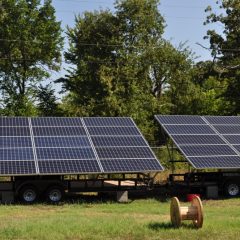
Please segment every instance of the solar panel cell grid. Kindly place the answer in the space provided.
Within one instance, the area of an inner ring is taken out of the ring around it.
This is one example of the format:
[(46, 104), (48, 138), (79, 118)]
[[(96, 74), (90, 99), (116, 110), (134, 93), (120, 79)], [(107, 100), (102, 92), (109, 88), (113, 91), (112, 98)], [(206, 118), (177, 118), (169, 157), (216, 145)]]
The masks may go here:
[(213, 125), (216, 124), (220, 124), (227, 125), (236, 124), (240, 125), (240, 117), (236, 116), (205, 116), (205, 117), (209, 123)]
[[(212, 116), (195, 116), (192, 119), (187, 116), (185, 118), (181, 116), (156, 116), (156, 118), (175, 142), (185, 157), (197, 168), (240, 168), (240, 117), (220, 116), (222, 117)], [(206, 124), (198, 125), (192, 124), (197, 122), (199, 123), (203, 120)], [(166, 125), (173, 123), (175, 125)]]
[(0, 126), (27, 126), (25, 127), (29, 126), (28, 118), (22, 117), (0, 117)]
[(0, 136), (30, 136), (30, 131), (29, 127), (0, 127)]
[(240, 144), (240, 135), (224, 135), (224, 138), (231, 144)]
[(79, 136), (75, 137), (35, 137), (34, 139), (36, 148), (37, 147), (43, 147), (49, 148), (59, 147), (57, 148), (65, 147), (78, 148), (82, 148), (91, 147), (91, 145), (87, 137), (88, 136), (84, 136), (78, 137)]
[[(42, 118), (0, 118), (0, 175), (24, 175), (47, 174), (66, 174), (95, 173), (102, 173), (106, 169), (105, 173), (111, 173), (125, 171), (130, 172), (161, 171), (162, 168), (131, 118), (55, 118), (46, 117)], [(103, 169), (101, 161), (104, 162), (105, 169)]]
[(200, 169), (209, 168), (239, 168), (240, 164), (240, 157), (238, 156), (219, 156), (217, 157), (190, 157), (189, 159), (193, 164), (196, 168)]
[(75, 160), (65, 160), (59, 161), (55, 160), (57, 161), (38, 161), (39, 166), (39, 170), (41, 174), (54, 174), (81, 173), (100, 173), (101, 171), (96, 160), (83, 160), (79, 161)]
[(33, 127), (33, 135), (36, 136), (82, 136), (86, 135), (86, 133), (83, 127)]
[(165, 116), (157, 115), (156, 118), (160, 123), (165, 125), (170, 124), (177, 124), (175, 125), (182, 124), (206, 124), (203, 119), (202, 119), (198, 116), (191, 116), (179, 115)]
[(83, 118), (83, 120), (85, 123), (87, 127), (92, 126), (115, 126), (113, 127), (122, 126), (135, 126), (131, 118), (127, 118), (113, 117), (112, 118), (110, 117), (106, 118), (102, 117), (96, 117), (94, 118)]
[(39, 160), (54, 160), (67, 159), (71, 160), (72, 159), (76, 160), (87, 159), (95, 159), (94, 153), (92, 149), (93, 148), (36, 148), (36, 153), (38, 161)]
[(159, 171), (160, 165), (156, 160), (157, 159), (118, 159), (116, 160), (103, 160), (101, 161), (103, 168), (105, 172), (141, 172), (143, 169), (147, 169), (153, 171)]
[(94, 145), (94, 146), (98, 147), (103, 146), (101, 147), (108, 146), (116, 146), (114, 147), (121, 146), (147, 146), (147, 145), (143, 138), (139, 136), (134, 137), (116, 136), (113, 137), (109, 136), (103, 136), (105, 137), (100, 136), (96, 137), (93, 137), (91, 138)]
[(214, 125), (214, 128), (221, 134), (240, 134), (240, 124), (239, 126), (237, 125)]
[(179, 145), (187, 145), (196, 144), (200, 145), (207, 144), (227, 144), (217, 135), (172, 135), (173, 140)]
[(0, 149), (0, 161), (5, 161), (24, 160), (33, 160), (34, 158), (33, 153), (33, 149), (31, 148), (11, 148), (13, 149), (7, 148), (9, 149)]
[(0, 174), (3, 175), (8, 175), (12, 176), (17, 175), (31, 175), (36, 174), (35, 162), (33, 161), (0, 161)]
[(53, 118), (51, 117), (43, 117), (39, 118), (31, 118), (32, 126), (66, 126), (82, 126), (81, 120), (80, 118), (76, 118), (58, 117)]
[(0, 148), (24, 148), (26, 147), (31, 148), (32, 146), (31, 138), (29, 137), (0, 137)]
[(200, 146), (194, 145), (190, 145), (186, 146), (182, 146), (180, 147), (183, 153), (187, 156), (199, 156), (224, 155), (238, 155), (227, 145), (203, 145), (205, 146), (198, 145)]
[(125, 148), (121, 147), (116, 147), (118, 148), (112, 147), (114, 148), (96, 148), (97, 153), (100, 159), (104, 159), (125, 158), (154, 158), (154, 156), (153, 154), (148, 147), (129, 147)]
[(126, 136), (131, 135), (129, 136), (136, 135), (140, 135), (140, 134), (139, 130), (135, 127), (100, 127), (88, 127), (89, 134), (92, 136), (105, 136), (110, 135), (114, 136), (119, 135)]
[(201, 134), (199, 135), (208, 134), (215, 134), (215, 132), (207, 125), (164, 125), (169, 134), (182, 134), (180, 135), (187, 134)]

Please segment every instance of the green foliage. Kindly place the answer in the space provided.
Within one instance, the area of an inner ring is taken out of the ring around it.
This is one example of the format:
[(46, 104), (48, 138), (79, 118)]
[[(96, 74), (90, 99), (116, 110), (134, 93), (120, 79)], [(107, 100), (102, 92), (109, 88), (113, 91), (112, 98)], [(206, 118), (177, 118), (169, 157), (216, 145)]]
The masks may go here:
[(240, 15), (240, 5), (238, 0), (223, 0), (216, 2), (219, 6), (223, 13), (219, 15), (212, 12), (211, 7), (208, 7), (206, 11), (210, 13), (209, 14), (206, 23), (220, 23), (223, 27), (223, 32), (219, 33), (214, 30), (208, 30), (206, 38), (209, 38), (212, 54), (216, 60), (216, 64), (219, 72), (221, 76), (228, 84), (225, 91), (224, 95), (225, 99), (229, 102), (227, 110), (228, 114), (240, 114), (240, 100), (239, 96), (240, 84), (240, 29), (239, 21)]
[(132, 116), (136, 122), (146, 136), (148, 140), (154, 140), (154, 133), (156, 129), (153, 123), (153, 114), (158, 113), (190, 113), (186, 110), (193, 98), (195, 87), (191, 80), (192, 61), (190, 59), (191, 54), (187, 48), (176, 49), (167, 41), (162, 38), (165, 22), (158, 10), (159, 0), (122, 0), (115, 3), (115, 13), (104, 11), (87, 12), (82, 16), (76, 17), (74, 28), (68, 28), (68, 36), (71, 48), (65, 53), (66, 60), (74, 66), (64, 78), (58, 80), (63, 83), (65, 90), (71, 93), (63, 100), (63, 108), (68, 110), (68, 115), (87, 116)]
[(54, 89), (51, 88), (53, 87), (49, 84), (45, 86), (40, 85), (36, 91), (37, 105), (38, 116), (61, 116), (62, 114), (62, 113), (57, 102), (57, 98), (56, 98)]
[[(28, 111), (28, 104), (32, 95), (34, 87), (40, 82), (49, 76), (49, 70), (58, 70), (61, 59), (61, 55), (62, 41), (60, 23), (56, 21), (55, 15), (55, 11), (51, 4), (50, 0), (45, 1), (42, 5), (40, 0), (33, 0), (29, 1), (21, 0), (7, 0), (1, 1), (0, 16), (0, 88), (3, 99), (2, 103), (4, 107), (9, 109), (9, 113), (16, 115), (31, 115), (31, 111)], [(26, 109), (22, 111), (20, 110), (15, 111), (14, 109), (18, 109), (19, 105)]]

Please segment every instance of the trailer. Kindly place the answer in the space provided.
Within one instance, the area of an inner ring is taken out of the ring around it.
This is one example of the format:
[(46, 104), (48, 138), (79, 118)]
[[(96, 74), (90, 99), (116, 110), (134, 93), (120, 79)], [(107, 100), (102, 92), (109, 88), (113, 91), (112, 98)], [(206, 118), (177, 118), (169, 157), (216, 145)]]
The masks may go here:
[[(155, 117), (161, 127), (162, 133), (161, 135), (164, 136), (167, 146), (169, 155), (169, 159), (174, 168), (174, 163), (189, 163), (189, 169), (187, 173), (179, 174), (173, 173), (169, 175), (169, 187), (172, 189), (184, 189), (188, 192), (202, 193), (211, 198), (217, 198), (219, 193), (229, 197), (234, 197), (239, 196), (240, 192), (240, 117), (236, 116), (198, 116), (174, 115), (170, 116), (164, 115), (156, 115)], [(175, 159), (174, 152), (175, 149), (182, 155), (184, 159)]]
[(26, 203), (32, 203), (41, 198), (43, 198), (50, 202), (57, 202), (61, 201), (65, 193), (80, 192), (112, 192), (123, 193), (128, 190), (133, 190), (146, 189), (150, 184), (155, 173), (161, 172), (163, 168), (141, 133), (132, 119), (127, 117), (104, 118), (100, 117), (90, 118), (45, 117), (37, 118), (14, 117), (0, 117), (0, 174), (1, 178), (0, 187), (1, 202), (11, 202), (17, 198)]

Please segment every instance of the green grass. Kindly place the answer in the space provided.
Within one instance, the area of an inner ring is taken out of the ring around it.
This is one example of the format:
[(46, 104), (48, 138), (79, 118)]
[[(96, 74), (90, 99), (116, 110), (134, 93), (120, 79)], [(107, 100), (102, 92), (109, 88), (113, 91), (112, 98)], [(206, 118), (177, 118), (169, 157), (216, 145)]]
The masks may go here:
[[(179, 229), (174, 229), (170, 223), (169, 208), (170, 202), (162, 202), (152, 199), (147, 199), (143, 200), (135, 200), (127, 204), (121, 204), (113, 202), (101, 203), (102, 202), (89, 203), (87, 202), (83, 203), (65, 204), (56, 206), (40, 204), (30, 206), (22, 205), (16, 205), (0, 206), (0, 239), (52, 239), (56, 240), (61, 239), (99, 239), (151, 239), (195, 239), (213, 239), (220, 240), (239, 239), (240, 215), (240, 199), (236, 199), (209, 201), (203, 201), (204, 209), (204, 225), (202, 229), (194, 229), (190, 221), (185, 221), (183, 226)], [(189, 205), (189, 203), (182, 203), (182, 205)]]

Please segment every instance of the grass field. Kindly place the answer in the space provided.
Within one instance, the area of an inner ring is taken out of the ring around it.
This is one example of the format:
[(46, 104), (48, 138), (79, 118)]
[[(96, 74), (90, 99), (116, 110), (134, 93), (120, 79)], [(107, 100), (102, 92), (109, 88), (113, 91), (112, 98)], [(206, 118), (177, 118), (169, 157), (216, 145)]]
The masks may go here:
[[(92, 202), (86, 201), (76, 202), (72, 204), (68, 203), (56, 206), (40, 204), (30, 206), (24, 205), (0, 205), (0, 239), (52, 239), (56, 240), (61, 239), (126, 239), (185, 239), (189, 239), (193, 240), (198, 239), (211, 239), (220, 240), (239, 239), (240, 225), (240, 199), (216, 200), (203, 201), (204, 209), (204, 225), (202, 229), (197, 230), (193, 228), (191, 222), (187, 221), (180, 229), (175, 229), (170, 225), (169, 206), (169, 201), (163, 202), (153, 199), (146, 199), (142, 200), (135, 200), (126, 204), (121, 204), (114, 202), (102, 202), (96, 201)], [(182, 203), (182, 205), (189, 205), (189, 203)]]

